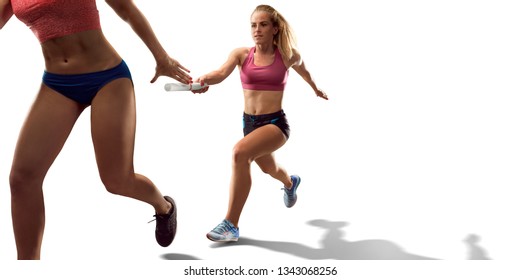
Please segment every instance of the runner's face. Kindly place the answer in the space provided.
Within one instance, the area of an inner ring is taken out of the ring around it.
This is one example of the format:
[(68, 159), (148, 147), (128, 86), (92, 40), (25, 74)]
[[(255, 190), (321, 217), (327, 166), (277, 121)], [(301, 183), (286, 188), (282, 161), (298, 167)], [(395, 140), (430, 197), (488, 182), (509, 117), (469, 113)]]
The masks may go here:
[(253, 39), (255, 43), (259, 44), (264, 43), (272, 43), (274, 37), (278, 31), (278, 28), (274, 27), (272, 22), (268, 13), (264, 12), (254, 12), (251, 17), (251, 34)]

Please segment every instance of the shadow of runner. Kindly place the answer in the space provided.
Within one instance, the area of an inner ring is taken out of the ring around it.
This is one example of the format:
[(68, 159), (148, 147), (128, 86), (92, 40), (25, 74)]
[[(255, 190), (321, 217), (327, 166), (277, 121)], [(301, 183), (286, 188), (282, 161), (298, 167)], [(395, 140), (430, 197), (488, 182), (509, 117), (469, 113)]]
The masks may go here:
[(212, 248), (216, 248), (236, 246), (252, 246), (270, 250), (287, 254), (311, 260), (327, 259), (324, 253), (321, 249), (317, 249), (303, 245), (298, 243), (290, 242), (276, 241), (258, 240), (242, 237), (236, 242), (218, 243), (214, 243), (210, 245)]
[(292, 242), (276, 241), (258, 240), (247, 238), (240, 238), (239, 241), (232, 243), (215, 243), (210, 246), (214, 248), (232, 246), (253, 246), (291, 255), (302, 258), (312, 260), (332, 259), (339, 260), (437, 260), (433, 258), (408, 253), (395, 243), (385, 240), (374, 239), (370, 240), (353, 241), (343, 240), (344, 233), (341, 229), (349, 224), (346, 222), (329, 221), (321, 219), (307, 222), (310, 225), (322, 228), (327, 231), (321, 241), (321, 248), (314, 248), (301, 244)]
[(480, 236), (473, 234), (469, 234), (463, 241), (465, 242), (468, 248), (468, 260), (491, 260), (491, 259), (488, 255), (487, 251), (482, 248), (478, 243), (479, 243), (481, 239)]
[(162, 259), (169, 260), (202, 260), (198, 258), (193, 256), (184, 254), (168, 253), (169, 254), (164, 254), (160, 256)]

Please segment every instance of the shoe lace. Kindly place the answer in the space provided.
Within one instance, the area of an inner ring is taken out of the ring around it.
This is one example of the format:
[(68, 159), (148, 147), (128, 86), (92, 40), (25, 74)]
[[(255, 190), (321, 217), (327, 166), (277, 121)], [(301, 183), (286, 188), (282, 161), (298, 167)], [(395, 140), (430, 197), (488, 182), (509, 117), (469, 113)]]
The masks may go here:
[(282, 187), (281, 190), (284, 190), (285, 194), (289, 197), (292, 198), (294, 195), (293, 191), (292, 193), (292, 189), (293, 188), (289, 189), (285, 187)]
[(151, 220), (147, 223), (150, 223), (156, 221), (158, 217), (161, 218), (163, 218), (163, 216), (167, 216), (167, 214), (156, 214), (152, 216), (155, 218)]
[(226, 223), (225, 222), (221, 222), (218, 226), (213, 229), (213, 231), (219, 234), (221, 234), (225, 232), (230, 231), (231, 227)]

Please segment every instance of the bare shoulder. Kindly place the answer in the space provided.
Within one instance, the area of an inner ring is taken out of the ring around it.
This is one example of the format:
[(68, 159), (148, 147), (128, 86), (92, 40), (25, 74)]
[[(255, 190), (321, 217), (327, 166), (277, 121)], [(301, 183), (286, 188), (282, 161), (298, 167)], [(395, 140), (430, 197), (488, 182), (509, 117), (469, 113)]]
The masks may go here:
[(230, 57), (232, 57), (234, 59), (241, 65), (247, 56), (251, 48), (249, 47), (238, 47), (240, 48), (236, 48), (231, 52)]
[(231, 55), (240, 57), (248, 54), (251, 48), (247, 47), (239, 47), (232, 50)]
[(292, 57), (287, 61), (286, 65), (288, 65), (288, 67), (297, 67), (301, 65), (302, 60), (300, 52), (296, 49), (294, 47), (292, 50)]

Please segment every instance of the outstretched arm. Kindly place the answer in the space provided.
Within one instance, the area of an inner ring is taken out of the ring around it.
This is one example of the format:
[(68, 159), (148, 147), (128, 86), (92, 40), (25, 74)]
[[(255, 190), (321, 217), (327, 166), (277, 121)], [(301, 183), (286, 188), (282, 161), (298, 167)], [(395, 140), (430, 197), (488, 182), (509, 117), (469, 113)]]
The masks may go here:
[(131, 0), (106, 0), (110, 7), (125, 21), (129, 24), (134, 31), (141, 39), (150, 50), (155, 59), (157, 64), (156, 69), (156, 73), (151, 82), (155, 82), (159, 76), (168, 76), (182, 83), (187, 84), (191, 82), (191, 78), (188, 74), (190, 71), (179, 63), (178, 61), (170, 57), (159, 42), (148, 21)]
[(10, 1), (11, 0), (0, 0), (0, 29), (2, 29), (12, 16), (13, 14), (12, 7)]
[[(221, 82), (226, 79), (241, 62), (244, 55), (247, 55), (248, 49), (246, 48), (237, 48), (232, 51), (228, 57), (227, 61), (218, 69), (210, 72), (196, 79), (195, 82), (199, 82), (203, 85), (212, 85), (217, 84)], [(208, 87), (199, 90), (191, 91), (197, 93), (203, 93), (207, 91)]]
[(295, 51), (295, 54), (293, 59), (294, 63), (292, 67), (311, 87), (314, 91), (316, 95), (317, 96), (324, 99), (328, 100), (328, 96), (322, 90), (317, 87), (310, 73), (307, 69), (299, 53)]

